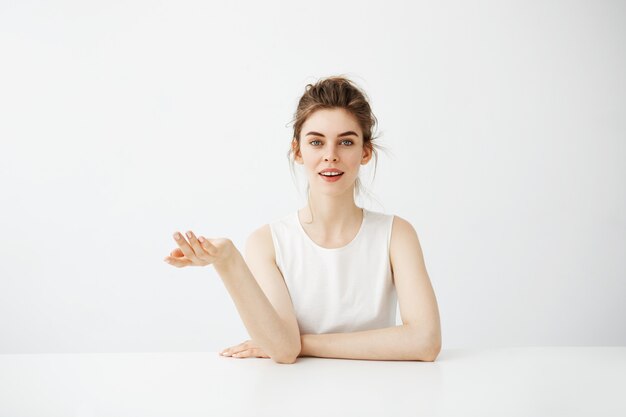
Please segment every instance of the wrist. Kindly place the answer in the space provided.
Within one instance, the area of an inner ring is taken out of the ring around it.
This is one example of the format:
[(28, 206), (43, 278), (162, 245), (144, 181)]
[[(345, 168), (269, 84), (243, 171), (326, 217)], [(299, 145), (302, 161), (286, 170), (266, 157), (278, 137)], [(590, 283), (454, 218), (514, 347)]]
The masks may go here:
[(236, 247), (233, 242), (229, 240), (223, 257), (217, 261), (213, 262), (215, 268), (218, 272), (223, 271), (227, 271), (237, 267), (236, 266), (241, 257), (241, 254)]
[(308, 334), (303, 334), (300, 336), (301, 342), (301, 350), (299, 355), (297, 356), (312, 356), (310, 348), (311, 338), (314, 335)]

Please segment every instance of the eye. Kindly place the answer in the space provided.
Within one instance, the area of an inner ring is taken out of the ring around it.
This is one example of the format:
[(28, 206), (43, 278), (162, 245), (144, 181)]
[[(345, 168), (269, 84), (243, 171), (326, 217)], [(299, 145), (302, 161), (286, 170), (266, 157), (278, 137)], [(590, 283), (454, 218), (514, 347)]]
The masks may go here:
[(309, 143), (314, 146), (315, 146), (314, 143), (315, 142), (320, 142), (320, 143), (322, 142), (318, 140), (314, 140)]
[(349, 142), (349, 145), (347, 146), (351, 146), (353, 143), (353, 141), (349, 140), (343, 140), (342, 143), (345, 142)]

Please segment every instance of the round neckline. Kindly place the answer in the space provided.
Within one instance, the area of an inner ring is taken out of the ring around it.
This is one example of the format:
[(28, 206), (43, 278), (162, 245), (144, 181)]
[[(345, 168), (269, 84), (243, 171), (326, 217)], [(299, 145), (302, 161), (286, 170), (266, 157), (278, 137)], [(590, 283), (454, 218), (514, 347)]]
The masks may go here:
[(362, 213), (363, 215), (361, 224), (359, 229), (357, 233), (351, 241), (345, 245), (341, 247), (335, 248), (326, 248), (321, 246), (314, 241), (306, 232), (304, 228), (300, 222), (299, 217), (298, 210), (296, 210), (295, 215), (295, 219), (298, 227), (304, 236), (311, 244), (320, 249), (326, 251), (339, 251), (347, 248), (353, 244), (358, 238), (361, 234), (364, 228), (367, 216), (367, 210), (364, 208), (362, 208)]

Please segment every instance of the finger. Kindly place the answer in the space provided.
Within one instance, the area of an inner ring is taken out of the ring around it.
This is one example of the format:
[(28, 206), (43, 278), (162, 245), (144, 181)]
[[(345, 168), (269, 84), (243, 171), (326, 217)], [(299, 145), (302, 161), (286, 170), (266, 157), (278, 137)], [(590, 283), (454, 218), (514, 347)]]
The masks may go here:
[(258, 349), (254, 349), (254, 354), (256, 357), (265, 358), (270, 358), (265, 352), (260, 349), (256, 348)]
[(183, 236), (183, 235), (178, 232), (176, 232), (173, 236), (180, 249), (186, 257), (193, 261), (198, 259), (197, 258), (195, 254), (195, 253)]
[(265, 352), (260, 348), (251, 348), (250, 350), (252, 356), (261, 358), (264, 357), (270, 357), (265, 354)]
[(233, 357), (238, 358), (246, 358), (250, 357), (261, 358), (269, 358), (261, 349), (257, 348), (251, 348), (239, 352), (232, 355)]
[(170, 256), (176, 257), (179, 258), (184, 256), (183, 252), (178, 248), (176, 248), (170, 252)]
[(252, 350), (250, 349), (246, 349), (232, 354), (232, 357), (237, 358), (244, 358), (252, 356)]
[(210, 252), (209, 254), (204, 248), (202, 245), (198, 240), (195, 235), (192, 231), (188, 231), (186, 234), (190, 245), (194, 251), (194, 252), (198, 257), (203, 258), (210, 256)]
[(180, 267), (182, 267), (192, 265), (192, 261), (186, 258), (178, 258), (170, 256), (164, 257), (164, 261), (168, 263), (173, 266)]
[(236, 346), (235, 346), (224, 349), (219, 353), (224, 356), (229, 356), (233, 353)]
[(241, 343), (225, 349), (220, 352), (220, 354), (231, 356), (234, 352), (235, 353), (246, 349), (250, 347), (247, 345), (249, 341), (246, 341)]

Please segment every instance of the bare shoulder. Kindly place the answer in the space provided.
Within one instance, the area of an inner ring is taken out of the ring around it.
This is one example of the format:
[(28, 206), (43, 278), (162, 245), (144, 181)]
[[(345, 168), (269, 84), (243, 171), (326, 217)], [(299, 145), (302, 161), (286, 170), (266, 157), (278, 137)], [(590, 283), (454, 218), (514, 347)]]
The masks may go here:
[(275, 254), (271, 230), (269, 224), (265, 224), (252, 232), (246, 242), (246, 247), (245, 251), (247, 256), (252, 253), (257, 254), (263, 258), (275, 260)]
[(417, 233), (415, 229), (411, 223), (407, 220), (399, 216), (395, 215), (394, 216), (392, 228), (391, 246), (397, 246), (398, 244), (407, 243), (407, 240), (418, 240)]
[(418, 258), (422, 258), (422, 252), (417, 233), (412, 224), (407, 220), (399, 216), (395, 215), (394, 216), (392, 227), (390, 247), (390, 255), (392, 266), (402, 258), (408, 255), (412, 257), (417, 255)]

